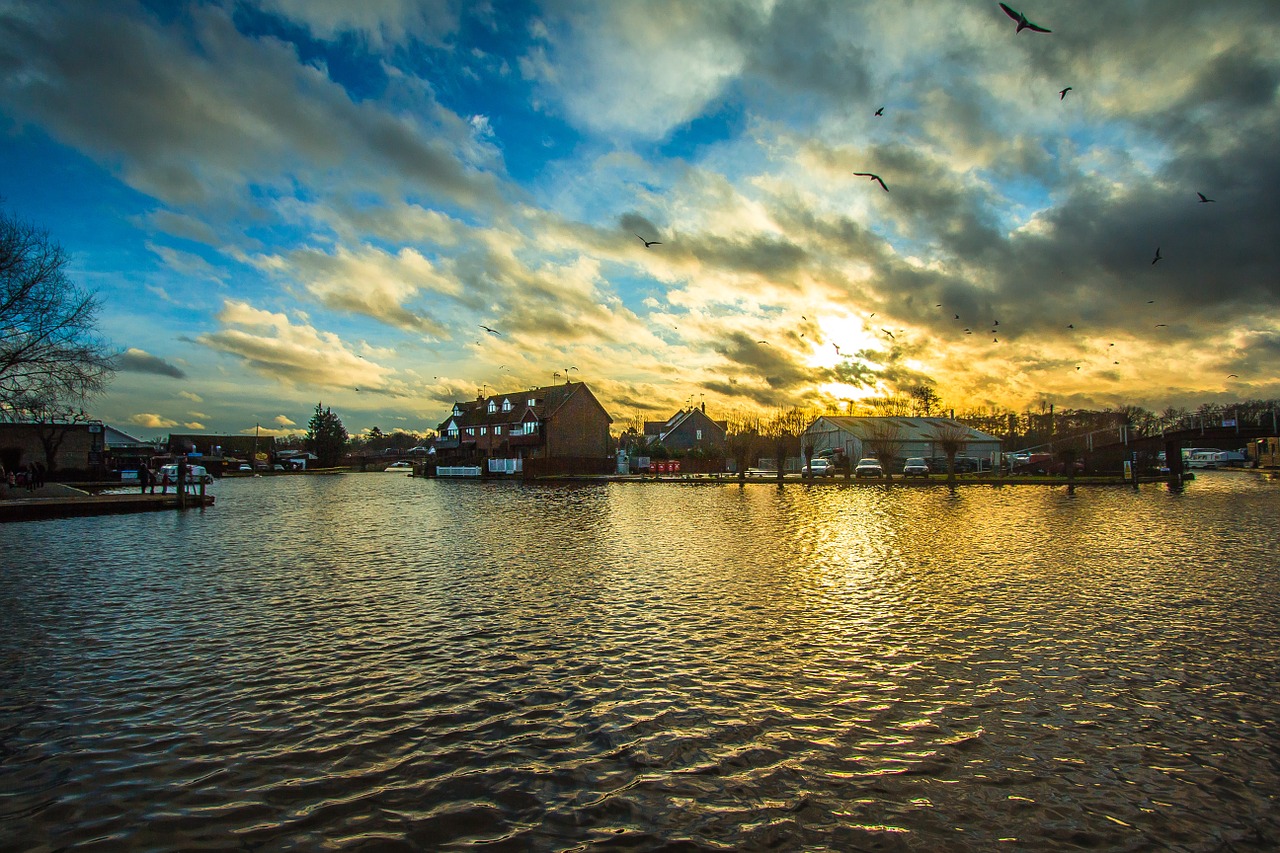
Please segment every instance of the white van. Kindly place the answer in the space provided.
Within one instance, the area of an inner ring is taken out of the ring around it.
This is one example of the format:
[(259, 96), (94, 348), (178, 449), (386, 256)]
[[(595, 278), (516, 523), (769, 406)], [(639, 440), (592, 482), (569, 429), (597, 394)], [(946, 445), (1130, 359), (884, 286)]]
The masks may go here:
[[(207, 471), (205, 467), (198, 465), (187, 465), (187, 472), (188, 482), (196, 484), (209, 484), (213, 482), (213, 478)], [(178, 464), (174, 463), (165, 465), (160, 468), (158, 484), (164, 484), (166, 477), (170, 485), (176, 485)]]

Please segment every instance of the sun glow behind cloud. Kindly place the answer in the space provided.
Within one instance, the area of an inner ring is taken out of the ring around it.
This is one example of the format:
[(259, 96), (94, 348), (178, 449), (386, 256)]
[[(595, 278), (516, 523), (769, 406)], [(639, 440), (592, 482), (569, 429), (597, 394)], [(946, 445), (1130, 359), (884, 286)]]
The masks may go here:
[[(102, 404), (109, 420), (144, 410), (161, 420), (188, 421), (179, 392), (204, 399), (210, 428), (235, 430), (281, 413), (300, 424), (321, 396), (360, 429), (412, 419), (434, 427), (450, 402), (483, 388), (535, 386), (576, 365), (611, 411), (667, 412), (696, 392), (720, 408), (831, 403), (931, 384), (955, 408), (1032, 405), (1049, 396), (1066, 405), (1190, 403), (1245, 388), (1262, 397), (1280, 391), (1266, 368), (1276, 305), (1277, 156), (1280, 9), (1258, 2), (1237, 16), (1174, 0), (1154, 19), (1138, 3), (1114, 3), (1106, 16), (1054, 15), (1053, 35), (1014, 34), (999, 6), (954, 2), (905, 6), (738, 2), (714, 9), (609, 4), (550, 6), (498, 19), (477, 8), (397, 3), (371, 9), (268, 0), (259, 3), (178, 5), (163, 23), (136, 6), (53, 2), (0, 11), (0, 58), (16, 71), (0, 83), (0, 115), (14, 131), (1, 143), (17, 169), (10, 203), (70, 240), (85, 281), (103, 289), (105, 322), (129, 369)], [(75, 173), (81, 198), (38, 176)], [(852, 172), (882, 174), (889, 192)]]

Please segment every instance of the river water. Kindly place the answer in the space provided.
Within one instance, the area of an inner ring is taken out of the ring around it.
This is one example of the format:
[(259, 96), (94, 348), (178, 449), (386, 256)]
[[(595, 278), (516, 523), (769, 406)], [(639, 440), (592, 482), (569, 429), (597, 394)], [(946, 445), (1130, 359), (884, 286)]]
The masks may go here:
[(1177, 494), (1160, 485), (1126, 488), (889, 488), (877, 486), (460, 483), (382, 474), (220, 480), (214, 509), (0, 525), (0, 849), (499, 850), (1272, 850), (1280, 843), (1280, 590), (1277, 525), (1280, 485), (1248, 472), (1208, 472)]

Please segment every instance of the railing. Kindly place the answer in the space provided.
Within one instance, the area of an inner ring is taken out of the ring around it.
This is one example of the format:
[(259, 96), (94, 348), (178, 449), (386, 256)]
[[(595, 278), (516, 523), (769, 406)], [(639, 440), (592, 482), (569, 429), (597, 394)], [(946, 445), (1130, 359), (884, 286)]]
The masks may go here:
[(488, 460), (488, 470), (490, 473), (511, 474), (523, 473), (523, 460), (520, 458), (496, 458)]
[(461, 477), (480, 478), (482, 469), (478, 466), (443, 466), (436, 469), (437, 477)]

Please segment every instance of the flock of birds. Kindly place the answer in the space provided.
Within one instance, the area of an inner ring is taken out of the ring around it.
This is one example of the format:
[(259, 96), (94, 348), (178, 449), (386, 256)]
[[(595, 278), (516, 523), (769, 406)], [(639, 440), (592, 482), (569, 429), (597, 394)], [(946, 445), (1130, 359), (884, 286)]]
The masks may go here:
[[(1000, 1), (999, 5), (1006, 15), (1017, 23), (1015, 35), (1026, 29), (1038, 33), (1049, 33), (1053, 31), (1031, 21), (1023, 14)], [(884, 192), (889, 192), (889, 188), (881, 175), (871, 172), (853, 172), (853, 176), (864, 177), (879, 185)], [(646, 249), (661, 245), (661, 241), (648, 239), (639, 234), (634, 234)], [(993, 320), (990, 325), (993, 343), (999, 343), (999, 320)], [(1065, 100), (1067, 93), (1073, 91), (1073, 86), (1066, 86), (1058, 92), (1060, 101)], [(1215, 203), (1216, 199), (1209, 198), (1203, 193), (1197, 192), (1199, 203)], [(1153, 266), (1164, 258), (1158, 245), (1151, 262)], [(891, 341), (897, 341), (896, 337), (891, 330), (881, 327), (880, 331)], [(886, 106), (879, 106), (874, 112), (874, 117), (884, 117)], [(482, 324), (480, 327), (491, 334), (500, 336), (501, 332)], [(839, 345), (833, 343), (837, 356), (844, 356)], [(967, 335), (973, 335), (973, 327), (965, 327), (962, 332)], [(769, 346), (768, 340), (759, 340), (756, 344)], [(1074, 323), (1068, 323), (1066, 328), (1072, 330), (1076, 328)], [(953, 319), (957, 321), (961, 320), (960, 314), (953, 314)], [(1167, 323), (1158, 323), (1155, 328), (1167, 327)], [(1107, 350), (1115, 347), (1115, 343), (1109, 343)], [(1229, 374), (1229, 378), (1237, 378), (1237, 374)], [(1154, 304), (1155, 300), (1148, 300), (1147, 305)], [(1113, 364), (1120, 365), (1119, 360), (1113, 360)], [(1082, 366), (1076, 365), (1075, 370), (1080, 371)], [(869, 316), (874, 319), (876, 313), (872, 312)], [(941, 303), (935, 307), (944, 308)]]

